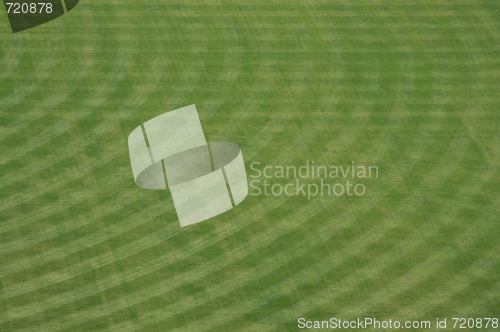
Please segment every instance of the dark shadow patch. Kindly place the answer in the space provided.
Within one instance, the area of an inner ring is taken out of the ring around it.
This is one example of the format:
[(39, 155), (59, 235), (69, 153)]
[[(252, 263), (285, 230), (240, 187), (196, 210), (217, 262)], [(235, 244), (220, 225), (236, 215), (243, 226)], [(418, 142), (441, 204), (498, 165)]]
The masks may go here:
[(76, 6), (79, 2), (79, 0), (65, 0), (65, 2), (66, 8), (68, 12)]

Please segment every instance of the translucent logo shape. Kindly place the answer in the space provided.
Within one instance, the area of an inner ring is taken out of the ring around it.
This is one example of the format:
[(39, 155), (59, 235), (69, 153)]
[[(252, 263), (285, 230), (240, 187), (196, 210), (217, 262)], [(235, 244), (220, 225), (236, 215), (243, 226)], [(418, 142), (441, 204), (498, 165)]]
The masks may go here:
[(248, 194), (248, 186), (243, 157), (238, 145), (225, 142), (212, 142), (207, 144), (195, 104), (159, 115), (133, 130), (128, 139), (130, 158), (135, 182), (139, 187), (147, 189), (166, 189), (166, 181), (170, 190), (180, 223), (182, 227), (203, 221), (223, 213), (242, 202)]

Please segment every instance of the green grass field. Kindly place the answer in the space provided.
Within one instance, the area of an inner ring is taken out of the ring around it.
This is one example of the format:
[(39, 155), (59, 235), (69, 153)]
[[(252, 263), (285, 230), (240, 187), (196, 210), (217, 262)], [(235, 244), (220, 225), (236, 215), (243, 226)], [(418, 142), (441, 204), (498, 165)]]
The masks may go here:
[[(0, 331), (298, 331), (297, 319), (320, 320), (373, 317), (382, 320), (425, 320), (448, 319), (448, 330), (453, 330), (452, 317), (500, 317), (500, 3), (496, 0), (471, 0), (209, 1), (107, 1), (83, 0), (70, 13), (41, 26), (13, 35), (3, 6), (0, 15)], [(248, 171), (252, 161), (268, 165), (304, 165), (307, 160), (331, 165), (378, 165), (380, 178), (365, 180), (366, 194), (361, 197), (248, 196), (241, 204), (223, 215), (181, 229), (169, 191), (143, 190), (133, 182), (126, 137), (138, 125), (162, 113), (195, 103), (208, 141), (234, 142), (241, 147)]]

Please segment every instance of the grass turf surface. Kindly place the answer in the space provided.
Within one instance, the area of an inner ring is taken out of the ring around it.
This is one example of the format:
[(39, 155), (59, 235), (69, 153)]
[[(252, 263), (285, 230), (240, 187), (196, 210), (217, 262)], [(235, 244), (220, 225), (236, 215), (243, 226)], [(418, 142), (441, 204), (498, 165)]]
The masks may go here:
[[(68, 14), (50, 23), (13, 35), (5, 13), (0, 18), (0, 331), (51, 331), (294, 331), (299, 317), (311, 320), (375, 317), (380, 320), (430, 320), (434, 327), (436, 317), (497, 317), (500, 313), (499, 171), (500, 153), (500, 4), (496, 1), (353, 1), (254, 1), (238, 2), (152, 1), (146, 2), (84, 0)], [(146, 191), (134, 185), (127, 147), (127, 135), (138, 125), (159, 114), (195, 103), (208, 140), (233, 142), (241, 146), (247, 167), (256, 160), (264, 165), (303, 165), (308, 159), (320, 164), (350, 165), (351, 161), (380, 167), (380, 179), (366, 181), (367, 193), (362, 197), (324, 197), (250, 196), (234, 210), (191, 227), (180, 228), (169, 191)]]

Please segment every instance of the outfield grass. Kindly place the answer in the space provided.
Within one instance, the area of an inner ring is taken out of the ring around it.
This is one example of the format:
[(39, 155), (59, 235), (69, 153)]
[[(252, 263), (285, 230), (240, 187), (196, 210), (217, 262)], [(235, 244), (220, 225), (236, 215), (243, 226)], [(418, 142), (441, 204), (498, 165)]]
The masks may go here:
[[(12, 35), (6, 14), (0, 12), (0, 331), (296, 331), (298, 318), (313, 319), (375, 317), (380, 320), (431, 320), (456, 317), (500, 317), (500, 11), (498, 0), (253, 1), (83, 1), (68, 14), (47, 24)], [(324, 197), (250, 196), (233, 210), (196, 225), (180, 228), (169, 191), (148, 191), (135, 186), (129, 160), (126, 138), (136, 126), (162, 113), (195, 103), (208, 141), (230, 141), (241, 146), (247, 167), (256, 160), (264, 165), (303, 165), (308, 159), (320, 164), (350, 165), (351, 161), (380, 167), (380, 178), (365, 181), (367, 193), (361, 197)]]

